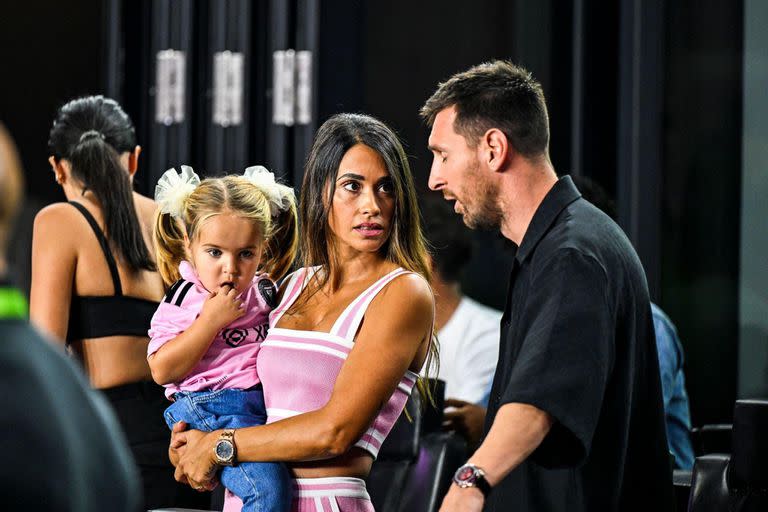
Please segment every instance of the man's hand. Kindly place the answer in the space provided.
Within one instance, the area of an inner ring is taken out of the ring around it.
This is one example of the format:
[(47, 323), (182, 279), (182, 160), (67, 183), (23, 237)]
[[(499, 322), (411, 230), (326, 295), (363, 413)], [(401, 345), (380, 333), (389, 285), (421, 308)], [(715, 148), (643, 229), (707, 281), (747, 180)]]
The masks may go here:
[(451, 486), (443, 501), (439, 512), (480, 512), (484, 504), (484, 497), (482, 493), (479, 489), (473, 487), (461, 488), (454, 483)]
[(447, 430), (452, 430), (457, 432), (467, 440), (468, 445), (471, 450), (477, 446), (482, 435), (486, 413), (486, 408), (476, 404), (454, 399), (445, 399), (445, 406), (455, 408), (444, 413), (443, 428)]

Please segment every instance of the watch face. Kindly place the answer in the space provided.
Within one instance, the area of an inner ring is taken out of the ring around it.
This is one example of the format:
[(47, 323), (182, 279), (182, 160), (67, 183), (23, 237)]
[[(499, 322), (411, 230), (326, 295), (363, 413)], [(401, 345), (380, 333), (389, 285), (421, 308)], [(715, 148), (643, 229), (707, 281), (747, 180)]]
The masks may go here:
[(233, 457), (234, 449), (233, 445), (231, 442), (224, 440), (220, 440), (216, 446), (216, 454), (219, 459), (225, 461), (229, 460)]
[(472, 484), (476, 479), (476, 474), (474, 469), (470, 466), (465, 466), (460, 468), (456, 475), (456, 480), (468, 484)]

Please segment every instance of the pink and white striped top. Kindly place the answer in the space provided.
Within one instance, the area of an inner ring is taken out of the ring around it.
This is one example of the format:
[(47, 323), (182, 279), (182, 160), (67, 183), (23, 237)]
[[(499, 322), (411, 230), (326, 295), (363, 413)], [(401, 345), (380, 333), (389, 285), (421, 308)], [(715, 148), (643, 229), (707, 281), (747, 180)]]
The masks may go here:
[[(329, 333), (281, 328), (275, 326), (284, 313), (294, 302), (318, 267), (299, 269), (290, 276), (281, 303), (270, 313), (270, 328), (266, 338), (263, 342), (257, 360), (257, 369), (264, 387), (264, 396), (269, 423), (298, 414), (319, 409), (328, 402), (339, 372), (354, 344), (354, 338), (370, 302), (387, 284), (397, 277), (411, 272), (398, 268), (381, 278), (350, 303), (336, 321)], [(354, 445), (368, 451), (375, 459), (381, 446), (402, 411), (419, 376), (408, 369), (397, 388), (359, 441)]]

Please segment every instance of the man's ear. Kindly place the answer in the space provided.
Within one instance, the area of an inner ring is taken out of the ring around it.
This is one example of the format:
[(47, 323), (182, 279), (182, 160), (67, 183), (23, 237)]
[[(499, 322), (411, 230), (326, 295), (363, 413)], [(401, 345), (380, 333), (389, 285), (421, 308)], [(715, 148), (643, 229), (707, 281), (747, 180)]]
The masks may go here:
[(484, 158), (486, 164), (492, 171), (497, 172), (503, 170), (507, 161), (510, 156), (512, 149), (505, 134), (497, 128), (491, 128), (483, 135), (481, 143), (483, 148)]

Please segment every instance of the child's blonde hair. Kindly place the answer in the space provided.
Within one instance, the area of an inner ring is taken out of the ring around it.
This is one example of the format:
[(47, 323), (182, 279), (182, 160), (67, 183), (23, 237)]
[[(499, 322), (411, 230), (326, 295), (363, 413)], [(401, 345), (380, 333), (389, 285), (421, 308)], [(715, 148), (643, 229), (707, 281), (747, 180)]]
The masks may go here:
[(170, 285), (180, 279), (179, 265), (186, 256), (184, 236), (192, 241), (205, 221), (217, 215), (227, 212), (254, 221), (265, 241), (260, 268), (276, 281), (283, 277), (292, 267), (297, 251), (298, 239), (297, 210), (293, 194), (289, 194), (283, 208), (275, 218), (271, 217), (270, 200), (261, 188), (243, 176), (229, 176), (204, 179), (184, 200), (178, 219), (168, 213), (159, 212), (156, 218), (154, 236), (158, 269), (166, 285)]

